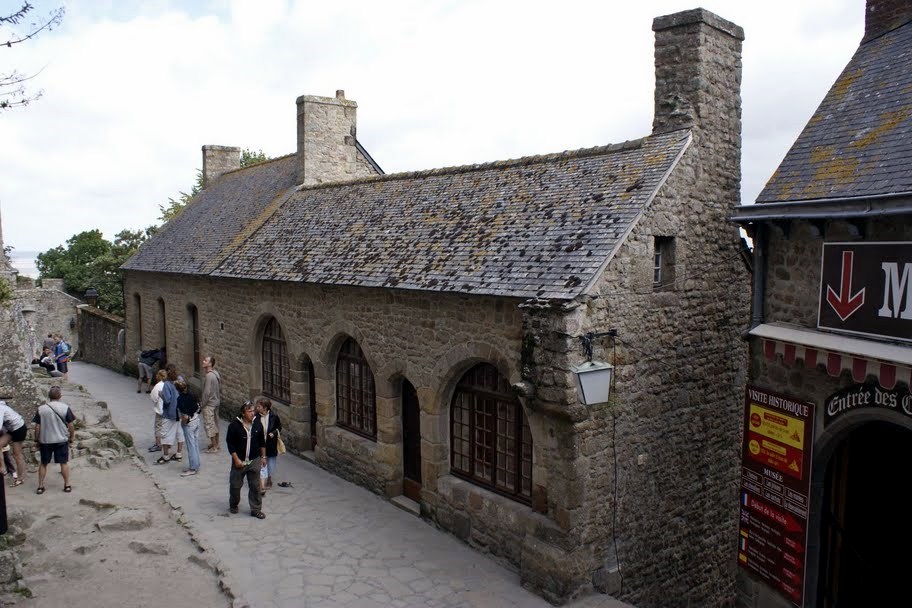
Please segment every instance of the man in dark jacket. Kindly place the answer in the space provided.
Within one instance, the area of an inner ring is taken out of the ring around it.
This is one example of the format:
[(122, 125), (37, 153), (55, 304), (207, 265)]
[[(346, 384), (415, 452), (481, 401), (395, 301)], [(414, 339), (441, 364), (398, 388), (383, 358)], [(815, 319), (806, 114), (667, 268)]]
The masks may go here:
[(242, 407), (240, 415), (230, 423), (226, 435), (227, 448), (232, 460), (232, 466), (229, 478), (229, 512), (237, 513), (240, 500), (240, 492), (246, 477), (248, 488), (248, 500), (251, 510), (251, 515), (259, 519), (265, 519), (265, 515), (262, 511), (262, 500), (259, 479), (261, 466), (266, 465), (266, 446), (262, 426), (254, 423), (254, 404), (248, 400)]

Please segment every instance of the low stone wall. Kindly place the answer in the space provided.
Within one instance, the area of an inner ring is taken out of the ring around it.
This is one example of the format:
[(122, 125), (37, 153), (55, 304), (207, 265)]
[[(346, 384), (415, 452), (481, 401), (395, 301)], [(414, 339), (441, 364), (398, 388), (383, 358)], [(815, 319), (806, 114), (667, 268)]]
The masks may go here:
[(87, 305), (80, 305), (77, 312), (77, 333), (79, 337), (79, 349), (75, 354), (77, 359), (121, 372), (124, 370), (124, 353), (123, 340), (124, 322), (123, 318), (113, 315), (94, 307)]

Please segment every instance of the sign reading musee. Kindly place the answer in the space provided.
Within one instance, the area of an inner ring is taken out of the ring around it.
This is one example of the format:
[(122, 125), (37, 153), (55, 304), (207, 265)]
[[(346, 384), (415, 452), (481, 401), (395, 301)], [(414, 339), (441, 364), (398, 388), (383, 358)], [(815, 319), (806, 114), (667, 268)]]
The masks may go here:
[(819, 328), (856, 334), (912, 341), (912, 242), (856, 242), (852, 243), (823, 243), (818, 323)]
[(739, 524), (738, 564), (779, 592), (796, 606), (804, 606), (804, 582), (814, 417), (814, 404), (748, 385), (746, 390), (742, 455), (741, 502)]

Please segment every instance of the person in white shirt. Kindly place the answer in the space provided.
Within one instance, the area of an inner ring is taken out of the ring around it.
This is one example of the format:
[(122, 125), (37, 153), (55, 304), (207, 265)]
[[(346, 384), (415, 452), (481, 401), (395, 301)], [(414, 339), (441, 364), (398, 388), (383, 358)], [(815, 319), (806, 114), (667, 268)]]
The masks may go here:
[[(27, 427), (22, 417), (5, 402), (4, 397), (0, 397), (0, 449), (11, 444), (18, 474), (18, 478), (14, 482), (14, 486), (22, 485), (26, 473), (22, 450), (23, 443), (27, 434)], [(0, 458), (0, 479), (6, 475), (6, 467)]]
[(154, 444), (148, 448), (148, 452), (157, 452), (162, 450), (161, 443), (163, 403), (161, 394), (164, 386), (164, 383), (167, 378), (167, 373), (164, 369), (160, 369), (155, 376), (156, 383), (152, 389), (149, 396), (154, 405), (153, 407), (155, 415), (154, 424)]

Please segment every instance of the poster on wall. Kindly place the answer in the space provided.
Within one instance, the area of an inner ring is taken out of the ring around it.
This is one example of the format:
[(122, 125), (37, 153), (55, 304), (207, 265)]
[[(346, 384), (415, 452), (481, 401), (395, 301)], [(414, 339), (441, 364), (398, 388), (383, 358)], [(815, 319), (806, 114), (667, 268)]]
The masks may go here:
[(755, 577), (779, 592), (797, 607), (804, 607), (804, 585), (815, 408), (813, 404), (748, 384), (745, 395), (739, 528), (738, 563)]

